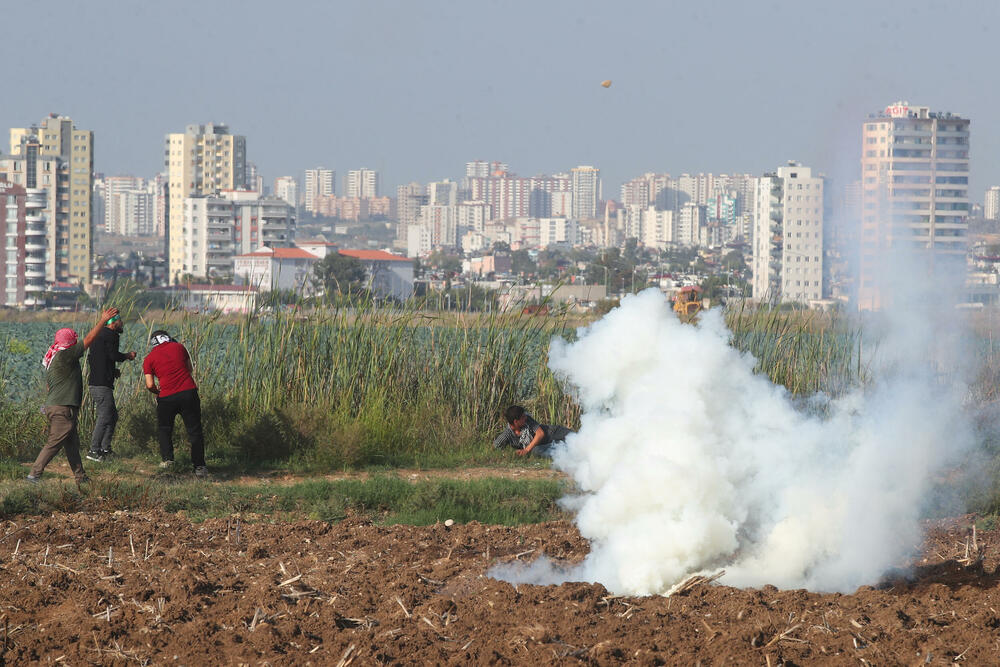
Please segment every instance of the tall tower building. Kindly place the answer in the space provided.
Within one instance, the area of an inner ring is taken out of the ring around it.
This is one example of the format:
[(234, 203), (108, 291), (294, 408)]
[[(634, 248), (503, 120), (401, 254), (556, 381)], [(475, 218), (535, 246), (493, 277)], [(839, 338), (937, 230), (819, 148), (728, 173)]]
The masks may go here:
[(813, 175), (811, 169), (795, 162), (790, 162), (773, 173), (767, 174), (758, 180), (755, 225), (753, 237), (753, 299), (770, 303), (791, 302), (804, 302), (821, 299), (825, 293), (823, 262), (824, 252), (823, 215), (824, 178)]
[(290, 176), (282, 176), (276, 178), (274, 182), (274, 196), (285, 201), (295, 209), (298, 205), (298, 185), (294, 177)]
[(145, 178), (130, 176), (110, 176), (103, 179), (104, 183), (104, 218), (100, 222), (105, 233), (126, 235), (149, 234), (148, 230), (140, 232), (139, 227), (148, 228), (147, 213), (142, 212), (143, 221), (139, 222), (135, 217), (130, 215), (136, 202), (130, 202), (125, 205), (121, 204), (124, 193), (142, 191), (146, 190)]
[(246, 175), (245, 180), (246, 188), (257, 193), (261, 196), (265, 195), (263, 188), (263, 179), (256, 164), (251, 162), (246, 162)]
[[(0, 305), (11, 306), (25, 303), (27, 276), (27, 258), (31, 255), (38, 257), (35, 274), (41, 282), (39, 291), (44, 290), (44, 256), (45, 244), (44, 227), (38, 225), (32, 239), (27, 235), (26, 212), (26, 189), (20, 185), (0, 180), (0, 197), (4, 204), (0, 218), (0, 238), (4, 244), (4, 251), (0, 256), (0, 275), (4, 279), (3, 289), (0, 289)], [(35, 251), (28, 251), (28, 246), (35, 246)]]
[(187, 197), (210, 194), (223, 190), (245, 189), (247, 185), (246, 140), (244, 136), (230, 134), (227, 125), (209, 123), (205, 125), (188, 125), (183, 133), (173, 133), (166, 136), (165, 161), (168, 183), (168, 202), (166, 223), (168, 282), (175, 285), (184, 273), (184, 202)]
[(379, 177), (378, 172), (365, 168), (348, 171), (345, 180), (345, 196), (349, 198), (372, 199), (378, 197), (379, 185)]
[[(69, 117), (50, 114), (40, 125), (29, 128), (11, 128), (10, 133), (10, 157), (0, 159), (0, 171), (8, 181), (22, 185), (28, 190), (26, 199), (30, 200), (29, 227), (34, 229), (40, 225), (45, 227), (46, 246), (44, 253), (44, 278), (47, 284), (58, 282), (79, 283), (87, 287), (92, 281), (93, 231), (93, 132), (76, 129)], [(32, 259), (40, 257), (34, 253)]]
[(593, 219), (597, 217), (597, 208), (600, 197), (600, 170), (592, 166), (579, 166), (572, 169), (570, 176), (573, 201), (573, 219)]
[(306, 212), (317, 215), (319, 198), (335, 195), (336, 171), (321, 167), (305, 170), (304, 187), (304, 204)]
[(458, 184), (445, 178), (443, 181), (429, 183), (427, 187), (428, 203), (431, 205), (440, 205), (453, 206), (457, 205), (458, 191)]
[[(93, 131), (77, 129), (70, 117), (50, 113), (37, 127), (10, 129), (11, 157), (27, 157), (25, 178), (38, 178), (30, 173), (39, 160), (55, 159), (61, 175), (58, 182), (35, 184), (29, 187), (43, 187), (59, 200), (53, 208), (50, 223), (51, 238), (47, 277), (50, 282), (65, 282), (82, 283), (85, 287), (92, 282), (93, 236), (93, 156), (94, 142)], [(30, 140), (37, 137), (37, 143)]]
[(993, 186), (987, 190), (985, 197), (984, 208), (984, 219), (995, 221), (1000, 220), (1000, 186)]
[(929, 273), (954, 280), (965, 271), (968, 223), (969, 121), (949, 112), (933, 112), (927, 107), (898, 102), (864, 120), (862, 130), (862, 214), (858, 306), (863, 310), (880, 309), (885, 299), (885, 269), (890, 250), (901, 249), (912, 252), (918, 260), (926, 264)]

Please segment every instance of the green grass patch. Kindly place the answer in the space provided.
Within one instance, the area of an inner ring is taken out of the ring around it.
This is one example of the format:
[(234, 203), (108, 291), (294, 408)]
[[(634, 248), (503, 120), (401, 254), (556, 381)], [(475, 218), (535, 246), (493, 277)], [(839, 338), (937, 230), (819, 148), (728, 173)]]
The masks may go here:
[(247, 520), (289, 520), (312, 519), (335, 522), (352, 515), (362, 516), (381, 524), (427, 525), (450, 518), (458, 522), (478, 521), (486, 524), (515, 525), (547, 521), (567, 517), (555, 502), (567, 491), (564, 482), (548, 480), (511, 480), (496, 478), (469, 480), (434, 480), (412, 483), (391, 475), (379, 475), (366, 480), (309, 480), (291, 484), (263, 484), (241, 485), (202, 481), (183, 475), (159, 475), (145, 480), (126, 480), (102, 474), (80, 490), (70, 481), (50, 479), (37, 486), (18, 481), (0, 483), (0, 518), (5, 519), (20, 515), (38, 515), (52, 512), (101, 511), (162, 509), (169, 512), (183, 512), (194, 521), (239, 514)]

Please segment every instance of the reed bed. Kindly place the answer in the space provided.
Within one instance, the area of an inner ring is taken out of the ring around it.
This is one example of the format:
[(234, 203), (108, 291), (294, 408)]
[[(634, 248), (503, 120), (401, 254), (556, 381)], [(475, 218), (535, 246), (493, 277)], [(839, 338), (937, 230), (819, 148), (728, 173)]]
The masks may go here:
[(794, 311), (752, 306), (742, 302), (726, 312), (726, 321), (732, 334), (731, 343), (736, 349), (752, 354), (757, 361), (755, 370), (768, 376), (773, 382), (783, 385), (794, 394), (812, 394), (820, 392), (836, 395), (870, 381), (870, 370), (865, 360), (871, 357), (864, 352), (862, 329), (855, 320), (838, 313), (824, 313), (816, 311)]
[[(424, 309), (420, 302), (391, 307), (365, 298), (346, 303), (254, 312), (238, 318), (178, 311), (141, 311), (127, 298), (116, 303), (128, 323), (121, 349), (138, 349), (140, 359), (122, 365), (124, 375), (115, 390), (121, 417), (117, 450), (124, 455), (155, 451), (154, 399), (141, 387), (141, 361), (150, 332), (163, 327), (186, 346), (192, 356), (202, 401), (209, 449), (228, 465), (249, 467), (280, 463), (301, 469), (386, 465), (437, 465), (496, 459), (488, 444), (502, 425), (499, 414), (510, 403), (523, 403), (541, 420), (578, 419), (578, 411), (545, 365), (550, 337), (573, 335), (564, 316), (537, 317), (493, 312), (463, 315), (441, 315)], [(26, 428), (0, 442), (1, 454), (24, 457), (37, 450), (44, 422), (30, 417)], [(5, 405), (14, 413), (31, 414), (23, 402), (0, 401), (0, 416)], [(88, 434), (94, 416), (85, 405), (81, 415), (81, 434)], [(0, 358), (0, 384), (4, 381), (4, 362)], [(12, 413), (4, 422), (15, 425)], [(41, 401), (38, 387), (32, 393)]]

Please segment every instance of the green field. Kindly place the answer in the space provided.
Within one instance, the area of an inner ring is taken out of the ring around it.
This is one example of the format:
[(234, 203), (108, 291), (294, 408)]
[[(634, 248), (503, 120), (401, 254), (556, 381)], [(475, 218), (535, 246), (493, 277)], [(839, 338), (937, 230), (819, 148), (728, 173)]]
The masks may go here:
[[(150, 330), (164, 327), (191, 351), (202, 398), (209, 466), (226, 478), (248, 472), (277, 471), (304, 476), (334, 471), (451, 468), (514, 465), (510, 452), (493, 451), (491, 440), (501, 426), (500, 412), (507, 404), (522, 403), (541, 422), (579, 426), (579, 408), (546, 366), (549, 341), (555, 336), (571, 339), (581, 322), (562, 317), (480, 314), (466, 317), (360, 304), (350, 307), (233, 317), (174, 312), (124, 310), (127, 324), (121, 348), (139, 352), (136, 362), (124, 362), (115, 393), (121, 416), (114, 446), (119, 461), (155, 464), (155, 398), (142, 388), (141, 364)], [(870, 381), (866, 358), (879, 344), (848, 318), (808, 313), (739, 310), (727, 313), (734, 346), (755, 356), (758, 370), (802, 397), (822, 391), (834, 395)], [(13, 480), (23, 473), (22, 464), (34, 458), (44, 438), (42, 357), (56, 330), (68, 323), (49, 321), (0, 321), (0, 458), (3, 476)], [(980, 402), (996, 398), (992, 336), (982, 353), (982, 368), (974, 390)], [(162, 496), (157, 484), (140, 490), (103, 486), (102, 497), (133, 494)], [(79, 429), (86, 448), (95, 416), (85, 397)], [(978, 508), (1000, 510), (1000, 496), (990, 491), (974, 498)], [(187, 447), (182, 427), (175, 434), (179, 466), (184, 467)], [(223, 511), (229, 501), (213, 491), (207, 513)], [(3, 512), (12, 512), (25, 503), (7, 496)], [(294, 510), (309, 517), (315, 512), (308, 503)], [(88, 322), (72, 324), (81, 334), (90, 328)], [(403, 499), (391, 511), (406, 515)], [(166, 499), (162, 503), (175, 507), (182, 501)], [(531, 516), (553, 516), (555, 508)]]

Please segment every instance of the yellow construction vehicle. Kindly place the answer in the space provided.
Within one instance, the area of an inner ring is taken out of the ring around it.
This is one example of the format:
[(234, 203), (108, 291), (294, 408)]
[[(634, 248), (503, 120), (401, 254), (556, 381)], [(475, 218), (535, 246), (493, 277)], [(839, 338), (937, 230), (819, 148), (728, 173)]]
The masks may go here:
[(693, 320), (697, 314), (702, 308), (701, 291), (700, 287), (694, 286), (684, 286), (677, 293), (674, 302), (673, 309), (678, 315), (682, 321), (689, 322)]

